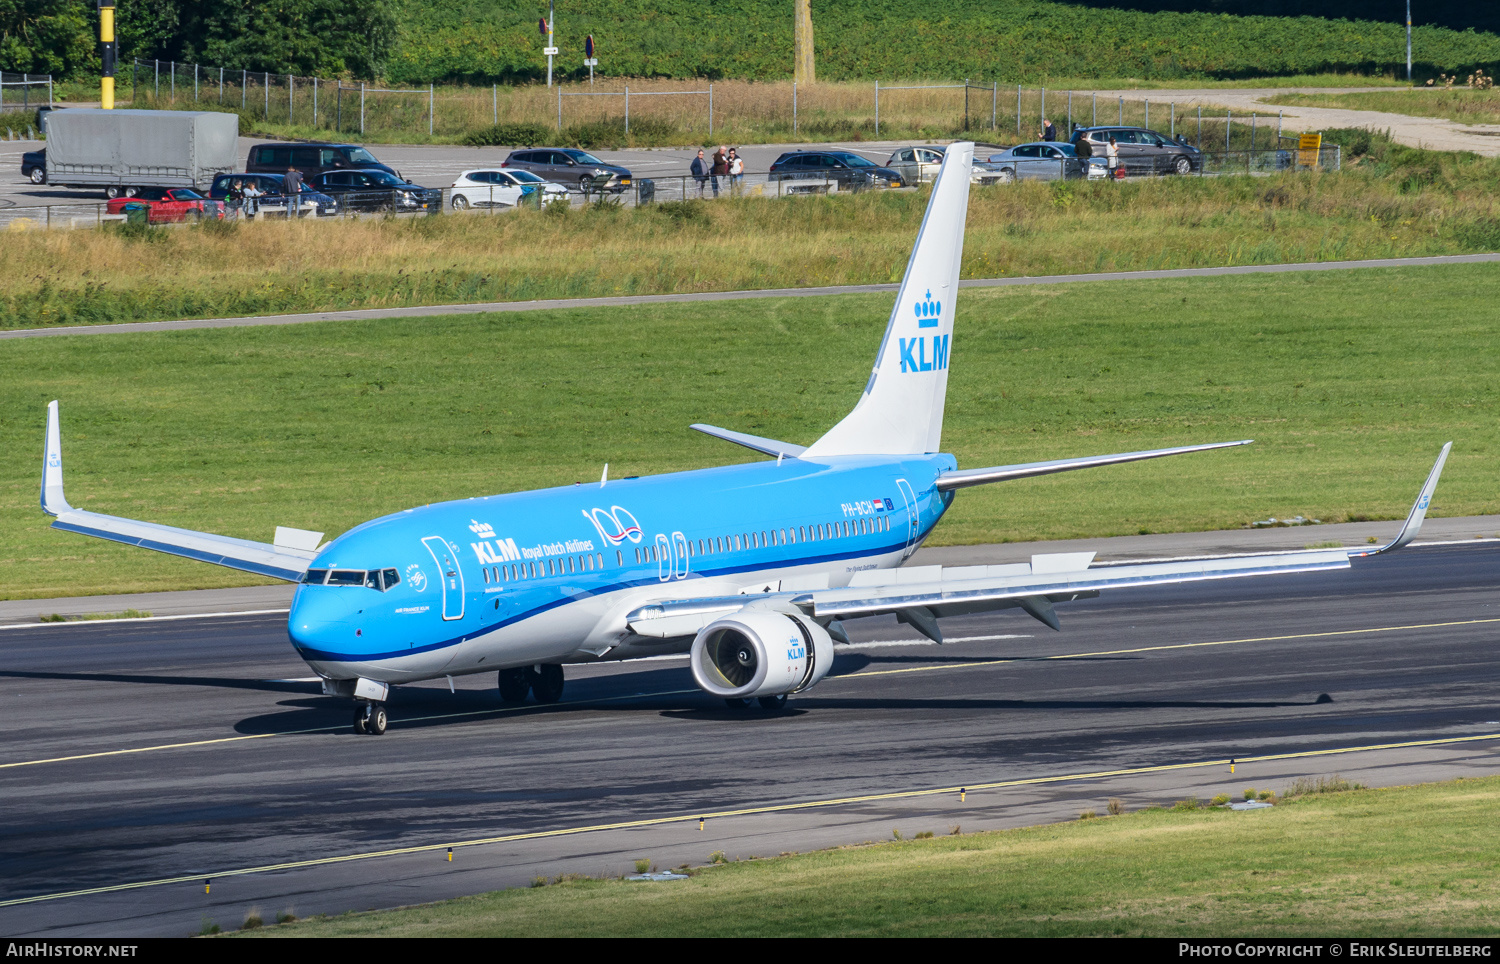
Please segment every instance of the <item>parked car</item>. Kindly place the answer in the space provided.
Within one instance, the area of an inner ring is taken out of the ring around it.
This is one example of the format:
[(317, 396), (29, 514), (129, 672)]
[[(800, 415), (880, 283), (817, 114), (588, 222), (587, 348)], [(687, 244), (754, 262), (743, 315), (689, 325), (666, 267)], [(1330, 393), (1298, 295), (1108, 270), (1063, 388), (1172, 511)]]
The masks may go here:
[[(208, 196), (217, 200), (226, 200), (231, 182), (238, 180), (245, 185), (253, 183), (263, 195), (255, 201), (258, 215), (265, 216), (277, 214), (285, 216), (287, 203), (284, 193), (285, 174), (222, 174), (215, 177)], [(306, 184), (298, 196), (298, 216), (333, 216), (339, 214), (339, 202), (331, 196), (312, 190)]]
[(442, 190), (423, 187), (384, 170), (363, 170), (331, 171), (307, 180), (315, 191), (335, 197), (346, 211), (397, 211), (440, 210), (442, 203)]
[(891, 155), (885, 166), (901, 174), (906, 183), (914, 184), (934, 180), (939, 170), (946, 150), (939, 146), (922, 146), (899, 149)]
[(307, 179), (330, 170), (349, 169), (367, 169), (383, 171), (399, 177), (399, 172), (380, 162), (365, 148), (348, 144), (326, 143), (300, 144), (269, 143), (252, 146), (247, 156), (246, 171), (253, 173), (286, 173), (289, 168), (294, 168)]
[(633, 185), (633, 174), (625, 167), (606, 163), (586, 151), (575, 149), (530, 149), (512, 152), (502, 164), (501, 168), (512, 168), (530, 171), (545, 180), (564, 185), (571, 190), (598, 190), (593, 179), (607, 177), (602, 189), (612, 193), (622, 193)]
[(910, 184), (898, 171), (877, 165), (867, 158), (849, 151), (805, 151), (784, 153), (771, 166), (768, 179), (774, 182), (795, 182), (783, 186), (783, 193), (822, 193), (831, 190), (857, 191), (874, 187), (898, 188)]
[(527, 170), (510, 170), (481, 169), (462, 172), (452, 185), (450, 203), (455, 212), (470, 207), (515, 207), (536, 195), (539, 202), (546, 203), (561, 201), (567, 204), (570, 192), (565, 186), (548, 181)]
[(1071, 144), (1059, 142), (1035, 142), (1016, 146), (990, 156), (982, 167), (1003, 182), (1021, 179), (1051, 180), (1084, 178), (1089, 175), (1089, 163), (1078, 157)]
[(23, 176), (28, 178), (32, 184), (46, 184), (46, 155), (45, 148), (39, 151), (24, 152), (22, 155), (21, 172)]
[[(894, 153), (886, 166), (902, 174), (908, 184), (934, 180), (940, 168), (947, 149), (942, 146), (925, 145), (920, 147), (904, 148)], [(1007, 177), (997, 170), (988, 167), (977, 158), (971, 168), (971, 184), (991, 185), (1005, 181)]]
[(140, 188), (134, 197), (110, 199), (107, 203), (107, 213), (112, 214), (128, 214), (132, 211), (145, 209), (149, 223), (172, 223), (210, 218), (223, 219), (225, 211), (223, 203), (205, 197), (192, 189), (182, 188), (164, 188)]
[(1088, 141), (1091, 155), (1102, 158), (1110, 135), (1115, 138), (1120, 164), (1130, 175), (1178, 174), (1183, 175), (1203, 171), (1202, 152), (1179, 137), (1175, 139), (1146, 128), (1114, 126), (1082, 128), (1075, 131), (1071, 141), (1080, 154), (1085, 153), (1077, 146), (1084, 138)]

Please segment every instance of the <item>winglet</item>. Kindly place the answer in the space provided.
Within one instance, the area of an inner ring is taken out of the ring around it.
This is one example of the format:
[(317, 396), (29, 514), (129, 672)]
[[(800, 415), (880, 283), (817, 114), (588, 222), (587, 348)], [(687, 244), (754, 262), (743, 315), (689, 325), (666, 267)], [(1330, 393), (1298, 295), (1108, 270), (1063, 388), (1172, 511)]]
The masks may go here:
[(1400, 549), (1416, 538), (1419, 533), (1427, 511), (1452, 444), (1451, 441), (1444, 445), (1427, 479), (1402, 528), (1394, 540), (1386, 545), (1373, 550), (1350, 550), (1349, 555), (1353, 557), (1371, 556)]
[(72, 509), (64, 497), (58, 406), (58, 401), (54, 400), (48, 404), (48, 417), (44, 455), (40, 502), (42, 510), (50, 515), (55, 516)]

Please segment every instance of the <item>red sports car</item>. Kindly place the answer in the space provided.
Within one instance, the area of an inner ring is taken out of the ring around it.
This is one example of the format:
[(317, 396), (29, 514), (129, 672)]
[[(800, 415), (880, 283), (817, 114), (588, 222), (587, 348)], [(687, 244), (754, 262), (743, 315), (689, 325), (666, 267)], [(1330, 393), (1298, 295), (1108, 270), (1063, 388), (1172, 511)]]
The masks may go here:
[(148, 223), (170, 223), (207, 218), (223, 219), (224, 207), (221, 202), (207, 198), (191, 189), (142, 188), (132, 197), (120, 197), (107, 202), (107, 211), (111, 214), (120, 214), (142, 209), (146, 210)]

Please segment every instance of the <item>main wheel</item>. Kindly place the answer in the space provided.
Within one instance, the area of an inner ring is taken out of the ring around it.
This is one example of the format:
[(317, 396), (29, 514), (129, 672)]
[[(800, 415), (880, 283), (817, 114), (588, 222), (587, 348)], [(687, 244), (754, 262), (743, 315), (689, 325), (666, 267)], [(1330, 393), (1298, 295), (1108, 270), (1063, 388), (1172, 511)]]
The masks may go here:
[(362, 707), (355, 710), (353, 720), (353, 729), (356, 734), (365, 735), (367, 731), (366, 710)]
[(770, 711), (778, 711), (784, 709), (787, 703), (788, 698), (786, 694), (781, 694), (776, 696), (764, 696), (758, 698), (759, 704), (763, 710)]
[(1191, 164), (1188, 158), (1184, 156), (1177, 156), (1173, 162), (1173, 169), (1177, 175), (1186, 175), (1191, 173)]
[(544, 664), (538, 669), (527, 668), (526, 673), (530, 688), (538, 702), (546, 704), (556, 703), (560, 700), (564, 686), (564, 675), (562, 666), (558, 664)]
[(531, 688), (527, 676), (527, 671), (522, 668), (499, 670), (498, 677), (498, 685), (500, 698), (502, 703), (511, 704), (523, 702)]
[(469, 201), (464, 195), (455, 193), (451, 200), (451, 206), (454, 211), (465, 211), (469, 206)]
[(29, 175), (30, 182), (34, 184), (45, 184), (46, 180), (45, 170), (42, 168), (33, 168)]
[(749, 706), (752, 701), (748, 698), (725, 698), (724, 703), (731, 709), (743, 709)]
[(377, 702), (373, 707), (366, 721), (367, 732), (371, 735), (383, 735), (386, 731), (388, 719), (385, 707)]

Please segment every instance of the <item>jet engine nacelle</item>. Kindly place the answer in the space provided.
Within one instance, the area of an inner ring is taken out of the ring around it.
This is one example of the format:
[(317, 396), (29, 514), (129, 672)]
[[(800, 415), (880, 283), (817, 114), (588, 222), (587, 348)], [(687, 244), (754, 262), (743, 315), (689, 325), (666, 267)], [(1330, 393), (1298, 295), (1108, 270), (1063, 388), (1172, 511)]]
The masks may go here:
[(828, 672), (833, 660), (833, 642), (825, 629), (805, 616), (766, 611), (740, 612), (714, 621), (699, 632), (691, 647), (690, 666), (697, 685), (710, 694), (727, 699), (765, 697), (800, 692), (819, 682)]

